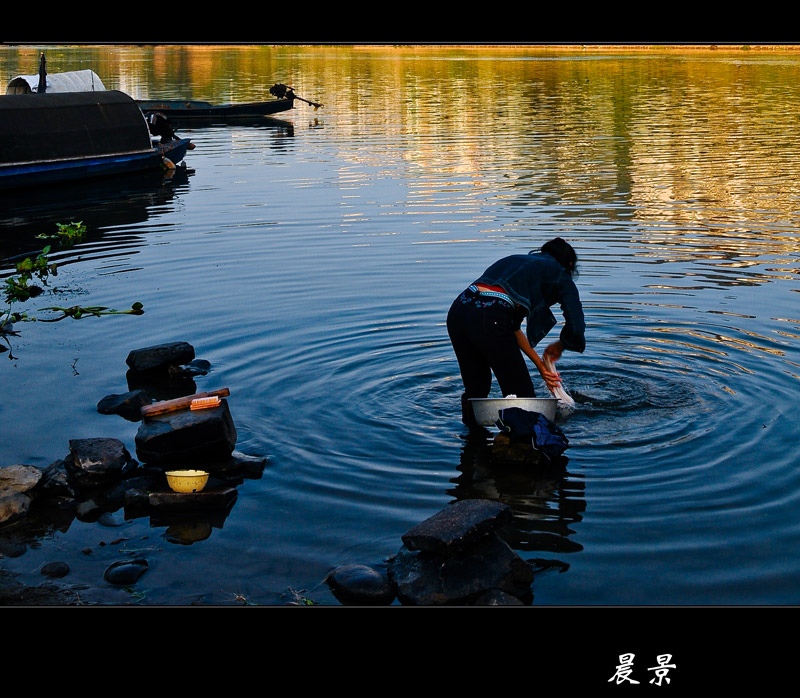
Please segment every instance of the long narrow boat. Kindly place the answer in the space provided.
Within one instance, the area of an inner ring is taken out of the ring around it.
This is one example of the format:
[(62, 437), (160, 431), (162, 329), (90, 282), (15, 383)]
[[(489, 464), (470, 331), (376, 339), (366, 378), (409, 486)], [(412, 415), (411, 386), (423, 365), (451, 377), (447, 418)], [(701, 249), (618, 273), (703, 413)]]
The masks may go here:
[(204, 101), (170, 100), (137, 100), (138, 107), (146, 114), (157, 112), (162, 113), (171, 119), (232, 119), (244, 117), (253, 117), (268, 116), (290, 110), (294, 104), (294, 100), (284, 98), (260, 102), (215, 105)]
[(0, 189), (52, 183), (162, 168), (166, 157), (173, 164), (180, 162), (191, 146), (190, 139), (173, 139), (166, 143), (154, 143), (144, 116), (135, 101), (130, 96), (118, 91), (97, 91), (46, 94), (20, 94), (0, 96)]
[(302, 101), (318, 109), (324, 105), (307, 100), (295, 94), (293, 88), (281, 83), (276, 83), (268, 90), (276, 99), (265, 101), (215, 105), (204, 101), (170, 100), (138, 100), (138, 105), (146, 115), (157, 113), (163, 114), (178, 124), (185, 120), (210, 121), (221, 122), (243, 118), (266, 117), (292, 109), (296, 100)]

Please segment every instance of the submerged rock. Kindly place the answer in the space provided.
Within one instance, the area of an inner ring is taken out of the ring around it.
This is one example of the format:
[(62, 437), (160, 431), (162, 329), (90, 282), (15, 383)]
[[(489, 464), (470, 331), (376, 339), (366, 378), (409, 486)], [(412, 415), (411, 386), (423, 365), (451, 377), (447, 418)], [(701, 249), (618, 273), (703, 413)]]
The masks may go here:
[(263, 474), (267, 461), (265, 457), (257, 456), (253, 456), (234, 450), (229, 457), (222, 459), (213, 463), (204, 464), (205, 469), (212, 473), (217, 477), (225, 479), (229, 478), (236, 479), (259, 479)]
[(61, 578), (65, 576), (69, 573), (70, 569), (69, 565), (67, 563), (60, 561), (53, 561), (55, 562), (45, 563), (40, 570), (41, 574), (50, 578)]
[(340, 567), (329, 574), (326, 580), (334, 595), (343, 605), (390, 605), (396, 596), (394, 589), (386, 576), (379, 571), (367, 565), (353, 564)]
[(111, 584), (122, 586), (133, 584), (149, 569), (149, 563), (144, 559), (130, 559), (115, 562), (107, 568), (104, 574), (104, 579)]
[(86, 522), (96, 522), (103, 513), (101, 505), (92, 499), (88, 499), (77, 504), (75, 511), (76, 518), (81, 521)]
[(207, 360), (201, 359), (196, 359), (184, 365), (173, 365), (168, 368), (171, 377), (184, 378), (200, 375), (207, 375), (212, 365)]

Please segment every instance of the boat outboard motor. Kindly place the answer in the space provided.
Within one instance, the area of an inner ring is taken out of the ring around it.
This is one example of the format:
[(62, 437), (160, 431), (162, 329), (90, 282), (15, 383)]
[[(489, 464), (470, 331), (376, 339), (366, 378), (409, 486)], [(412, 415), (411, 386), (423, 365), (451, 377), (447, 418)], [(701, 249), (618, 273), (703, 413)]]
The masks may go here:
[(292, 88), (284, 84), (279, 83), (275, 83), (269, 90), (270, 94), (274, 95), (276, 98), (281, 99), (285, 98), (293, 101), (296, 97), (294, 93)]
[(298, 96), (294, 93), (293, 88), (281, 83), (275, 83), (269, 90), (270, 93), (279, 99), (285, 98), (293, 103), (295, 100), (299, 100), (313, 106), (315, 110), (323, 106), (321, 103), (313, 102)]
[(157, 112), (153, 112), (146, 117), (146, 119), (150, 133), (154, 136), (161, 136), (161, 143), (167, 143), (176, 138), (175, 133), (171, 126), (167, 117), (161, 113)]

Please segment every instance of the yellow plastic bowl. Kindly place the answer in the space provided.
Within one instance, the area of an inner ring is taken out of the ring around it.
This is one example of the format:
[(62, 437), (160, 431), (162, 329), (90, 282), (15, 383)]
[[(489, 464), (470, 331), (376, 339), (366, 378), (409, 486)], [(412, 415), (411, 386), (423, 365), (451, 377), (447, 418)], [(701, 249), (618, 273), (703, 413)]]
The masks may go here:
[(184, 493), (200, 492), (205, 486), (209, 477), (209, 473), (201, 470), (179, 470), (166, 472), (167, 481), (170, 488), (175, 492)]

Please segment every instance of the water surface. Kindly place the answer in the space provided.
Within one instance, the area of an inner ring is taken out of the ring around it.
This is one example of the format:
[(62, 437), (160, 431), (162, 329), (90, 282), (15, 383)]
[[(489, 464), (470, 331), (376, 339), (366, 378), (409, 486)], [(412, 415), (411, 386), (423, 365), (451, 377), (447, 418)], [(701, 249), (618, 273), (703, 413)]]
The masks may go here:
[[(404, 531), (456, 499), (480, 497), (507, 502), (515, 515), (506, 539), (523, 557), (537, 562), (534, 605), (655, 604), (795, 604), (800, 583), (796, 401), (798, 389), (798, 145), (796, 133), (800, 55), (785, 53), (564, 53), (502, 48), (477, 50), (308, 47), (109, 47), (46, 47), (50, 71), (93, 68), (107, 86), (140, 97), (185, 97), (220, 102), (262, 99), (273, 82), (284, 82), (325, 108), (299, 106), (274, 123), (180, 128), (198, 146), (185, 158), (189, 171), (169, 182), (127, 180), (3, 198), (0, 214), (0, 274), (12, 272), (11, 257), (37, 249), (35, 235), (69, 219), (87, 222), (88, 241), (52, 256), (63, 264), (47, 293), (26, 305), (27, 312), (49, 305), (145, 306), (145, 315), (27, 324), (0, 358), (0, 463), (46, 465), (66, 455), (71, 438), (114, 435), (134, 450), (135, 424), (95, 412), (100, 397), (125, 390), (125, 356), (134, 347), (185, 339), (213, 366), (197, 389), (229, 387), (240, 451), (269, 457), (262, 479), (243, 482), (235, 506), (224, 520), (187, 523), (205, 531), (192, 545), (160, 521), (115, 514), (116, 528), (70, 520), (1, 565), (38, 584), (43, 563), (65, 557), (88, 599), (103, 603), (282, 603), (298, 590), (319, 603), (336, 603), (321, 580), (335, 566), (350, 563), (380, 564), (397, 550)], [(588, 322), (586, 353), (565, 355), (559, 369), (579, 408), (561, 424), (571, 441), (565, 470), (554, 473), (493, 466), (483, 443), (467, 439), (459, 415), (460, 378), (443, 323), (451, 300), (496, 258), (538, 247), (556, 234), (571, 240), (580, 257), (579, 286)], [(103, 586), (102, 572), (114, 559), (143, 552), (152, 565), (132, 593)], [(3, 76), (36, 72), (38, 48), (1, 47)]]

